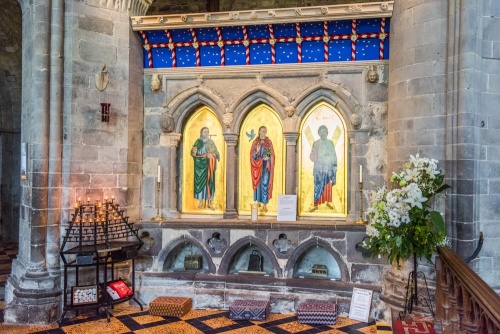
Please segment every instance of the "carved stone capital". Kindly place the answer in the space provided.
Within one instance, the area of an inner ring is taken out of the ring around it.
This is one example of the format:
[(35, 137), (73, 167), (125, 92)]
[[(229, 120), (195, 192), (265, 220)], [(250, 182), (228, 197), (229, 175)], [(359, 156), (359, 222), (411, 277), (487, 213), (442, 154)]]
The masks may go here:
[(165, 147), (177, 147), (180, 139), (181, 138), (181, 134), (177, 133), (162, 133), (160, 136), (160, 146)]
[(238, 139), (239, 135), (236, 133), (224, 133), (223, 135), (227, 145), (234, 146), (238, 145), (237, 144)]
[(286, 142), (287, 145), (291, 145), (295, 146), (298, 138), (299, 137), (299, 133), (297, 132), (284, 132), (284, 135)]

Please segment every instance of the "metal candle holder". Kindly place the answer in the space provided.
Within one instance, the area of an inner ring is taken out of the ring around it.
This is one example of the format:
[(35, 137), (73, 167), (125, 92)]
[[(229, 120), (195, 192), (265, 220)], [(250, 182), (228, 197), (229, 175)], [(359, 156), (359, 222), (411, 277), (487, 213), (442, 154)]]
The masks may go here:
[(157, 214), (153, 219), (152, 217), (152, 221), (162, 221), (166, 219), (160, 215), (160, 195), (161, 183), (162, 182), (158, 181), (156, 183), (156, 204)]
[(355, 221), (355, 224), (365, 224), (369, 223), (367, 221), (363, 219), (363, 183), (361, 182), (359, 182), (359, 197), (360, 201), (359, 215), (359, 219)]

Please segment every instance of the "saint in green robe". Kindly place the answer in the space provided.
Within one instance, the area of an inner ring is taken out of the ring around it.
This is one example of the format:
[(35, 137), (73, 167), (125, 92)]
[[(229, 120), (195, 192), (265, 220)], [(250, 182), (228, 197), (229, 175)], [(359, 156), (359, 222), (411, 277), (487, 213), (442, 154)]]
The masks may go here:
[(194, 198), (201, 200), (212, 200), (215, 192), (215, 174), (217, 161), (221, 160), (215, 144), (211, 139), (206, 139), (204, 142), (202, 138), (198, 138), (192, 147), (197, 149), (195, 154), (192, 149), (191, 154), (194, 160)]

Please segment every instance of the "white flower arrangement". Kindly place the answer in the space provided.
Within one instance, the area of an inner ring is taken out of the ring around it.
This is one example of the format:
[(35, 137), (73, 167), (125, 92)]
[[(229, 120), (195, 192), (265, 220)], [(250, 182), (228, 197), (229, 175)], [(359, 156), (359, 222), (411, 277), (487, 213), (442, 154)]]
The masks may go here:
[(443, 193), (450, 186), (443, 184), (444, 175), (438, 168), (438, 161), (434, 159), (420, 158), (418, 154), (410, 157), (409, 162), (405, 163), (401, 172), (392, 174), (391, 181), (395, 183), (400, 187), (388, 191), (386, 187), (378, 188), (372, 195), (372, 204), (368, 212), (371, 219), (367, 227), (368, 241), (364, 242), (364, 247), (372, 252), (372, 255), (387, 255), (391, 263), (407, 259), (415, 253), (419, 258), (423, 256), (430, 260), (432, 253), (436, 250), (436, 246), (445, 243), (446, 231), (443, 217), (440, 212), (432, 210), (429, 202), (436, 196)]

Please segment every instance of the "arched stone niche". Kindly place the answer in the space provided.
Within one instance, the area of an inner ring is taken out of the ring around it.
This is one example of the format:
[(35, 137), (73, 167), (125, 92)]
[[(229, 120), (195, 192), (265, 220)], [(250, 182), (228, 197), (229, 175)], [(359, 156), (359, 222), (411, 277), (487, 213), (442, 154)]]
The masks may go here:
[(201, 243), (197, 240), (189, 236), (185, 235), (177, 239), (173, 240), (160, 251), (157, 262), (159, 271), (168, 272), (185, 272), (183, 264), (185, 255), (194, 254), (201, 256), (202, 260), (202, 268), (198, 272), (213, 273), (216, 271), (215, 266), (210, 255)]
[[(326, 217), (351, 223), (359, 218), (358, 166), (363, 165), (366, 181), (379, 180), (385, 176), (378, 170), (368, 170), (367, 152), (380, 142), (370, 142), (367, 102), (361, 98), (364, 93), (363, 81), (354, 81), (356, 77), (362, 78), (365, 66), (353, 65), (347, 70), (327, 69), (314, 64), (315, 75), (306, 71), (296, 74), (260, 71), (244, 73), (213, 73), (209, 70), (196, 70), (181, 81), (177, 76), (162, 72), (165, 96), (163, 111), (171, 117), (175, 124), (173, 132), (181, 138), (176, 146), (169, 148), (167, 157), (159, 157), (159, 163), (165, 166), (165, 186), (162, 190), (164, 216), (168, 218), (192, 218), (195, 213), (183, 211), (180, 194), (190, 190), (180, 188), (183, 176), (175, 171), (182, 170), (183, 160), (180, 154), (184, 148), (192, 143), (184, 142), (181, 134), (189, 117), (201, 107), (208, 107), (213, 111), (223, 126), (223, 135), (226, 145), (226, 166), (219, 165), (218, 168), (225, 168), (226, 188), (225, 206), (221, 219), (235, 219), (249, 217), (249, 212), (241, 209), (239, 184), (241, 176), (239, 163), (246, 152), (241, 152), (241, 142), (249, 138), (241, 138), (241, 127), (246, 118), (256, 106), (263, 105), (273, 110), (282, 122), (285, 145), (281, 156), (285, 157), (283, 172), (285, 181), (284, 194), (296, 194), (299, 187), (300, 176), (298, 172), (299, 167), (301, 127), (304, 120), (315, 105), (322, 103), (329, 105), (337, 111), (345, 125), (345, 189), (345, 200), (341, 202), (348, 207), (329, 214), (327, 210), (306, 214), (307, 210), (303, 209), (299, 214), (302, 220), (320, 220)], [(367, 195), (363, 194), (364, 208), (367, 204)], [(289, 76), (290, 83), (280, 86)], [(345, 83), (341, 78), (345, 76)]]
[(243, 93), (231, 106), (230, 113), (234, 114), (234, 120), (229, 130), (235, 133), (239, 133), (242, 124), (246, 116), (257, 106), (263, 104), (273, 110), (283, 121), (287, 116), (284, 107), (288, 102), (287, 99), (275, 90), (263, 84), (260, 84)]
[[(296, 262), (293, 271), (293, 277), (298, 278), (312, 277), (313, 278), (322, 278), (334, 280), (341, 280), (341, 276), (340, 267), (333, 256), (322, 246), (317, 245), (311, 247), (303, 252)], [(318, 272), (319, 270), (324, 271), (321, 275)]]
[(255, 237), (249, 236), (250, 237), (241, 238), (231, 245), (224, 255), (219, 268), (218, 274), (223, 275), (240, 274), (239, 271), (248, 271), (248, 263), (249, 257), (253, 250), (258, 250), (263, 258), (263, 263), (264, 271), (267, 276), (281, 277), (282, 271), (272, 250), (264, 243)]
[(329, 243), (318, 237), (315, 237), (308, 240), (299, 245), (290, 256), (290, 257), (285, 268), (285, 276), (291, 278), (304, 277), (310, 277), (311, 268), (313, 264), (321, 264), (326, 265), (328, 272), (327, 279), (338, 280), (345, 282), (350, 281), (349, 273), (346, 265), (337, 251), (334, 250)]

